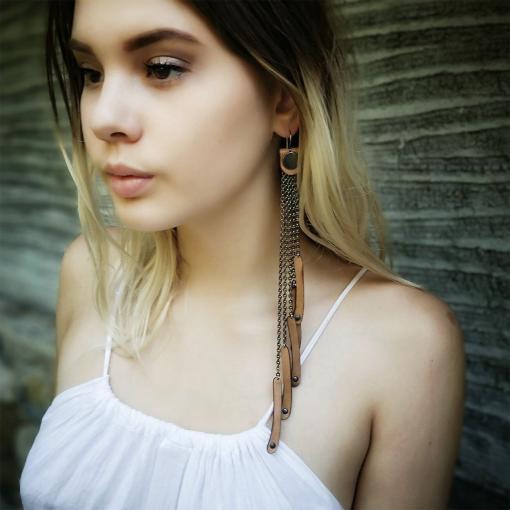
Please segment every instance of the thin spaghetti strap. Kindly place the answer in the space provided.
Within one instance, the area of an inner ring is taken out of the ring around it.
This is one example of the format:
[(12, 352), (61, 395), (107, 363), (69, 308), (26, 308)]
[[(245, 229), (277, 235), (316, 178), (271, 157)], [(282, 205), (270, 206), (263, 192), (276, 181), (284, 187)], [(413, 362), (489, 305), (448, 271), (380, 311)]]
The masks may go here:
[[(345, 298), (349, 292), (364, 274), (368, 270), (366, 267), (362, 267), (343, 290), (328, 312), (320, 325), (315, 332), (311, 339), (310, 339), (300, 357), (301, 366), (307, 358), (328, 324), (341, 303)], [(259, 421), (259, 425), (261, 422), (265, 425), (272, 412), (274, 403), (271, 403), (267, 411)]]
[(111, 356), (111, 348), (112, 340), (111, 333), (107, 335), (104, 360), (103, 377), (104, 377), (108, 374), (110, 358)]
[(301, 364), (303, 364), (320, 337), (341, 303), (350, 291), (367, 270), (367, 268), (363, 267), (358, 272), (344, 289), (331, 308), (311, 339), (307, 344), (303, 352), (300, 357)]

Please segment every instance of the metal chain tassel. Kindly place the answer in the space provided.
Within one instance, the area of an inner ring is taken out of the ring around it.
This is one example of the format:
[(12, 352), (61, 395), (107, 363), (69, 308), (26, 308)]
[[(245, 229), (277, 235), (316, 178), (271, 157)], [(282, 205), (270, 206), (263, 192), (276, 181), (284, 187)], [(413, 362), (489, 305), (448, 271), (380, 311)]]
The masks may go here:
[(278, 295), (277, 344), (276, 367), (276, 375), (273, 380), (273, 408), (271, 433), (267, 446), (268, 453), (274, 453), (278, 447), (281, 431), (281, 421), (289, 418), (292, 406), (292, 387), (299, 385), (301, 376), (300, 350), (301, 342), (301, 323), (304, 311), (304, 288), (303, 265), (300, 253), (299, 198), (297, 183), (297, 176), (299, 168), (299, 148), (289, 148), (292, 138), (291, 132), (284, 149), (280, 149), (281, 189), (280, 200), (280, 241)]

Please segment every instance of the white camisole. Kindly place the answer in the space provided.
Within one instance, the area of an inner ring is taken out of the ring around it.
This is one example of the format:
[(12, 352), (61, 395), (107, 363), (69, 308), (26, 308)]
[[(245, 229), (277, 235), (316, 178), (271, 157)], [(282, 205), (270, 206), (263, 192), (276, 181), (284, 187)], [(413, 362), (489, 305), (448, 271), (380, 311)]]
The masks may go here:
[[(298, 455), (281, 438), (276, 453), (268, 454), (266, 447), (271, 432), (267, 422), (272, 415), (273, 403), (254, 427), (238, 433), (228, 434), (202, 432), (188, 429), (143, 413), (120, 401), (112, 391), (108, 373), (111, 350), (111, 337), (107, 336), (103, 375), (67, 389), (56, 395), (43, 416), (38, 433), (26, 459), (20, 479), (20, 492), (24, 510), (56, 509), (61, 510), (321, 510), (344, 510), (340, 502)], [(300, 359), (303, 364), (342, 301), (367, 269), (363, 267), (343, 290), (302, 352)]]

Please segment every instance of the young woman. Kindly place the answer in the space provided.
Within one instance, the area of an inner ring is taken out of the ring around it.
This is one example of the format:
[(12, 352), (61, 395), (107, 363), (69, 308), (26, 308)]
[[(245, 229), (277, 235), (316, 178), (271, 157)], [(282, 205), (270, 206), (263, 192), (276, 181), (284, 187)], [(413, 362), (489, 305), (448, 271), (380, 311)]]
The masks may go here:
[[(19, 482), (25, 510), (40, 508), (111, 509), (445, 509), (462, 425), (464, 366), (462, 333), (447, 303), (396, 274), (386, 261), (384, 222), (357, 143), (349, 59), (337, 13), (324, 1), (276, 1), (79, 0), (50, 3), (47, 54), (50, 95), (57, 123), (59, 116), (53, 81), (60, 83), (71, 127), (73, 156), (69, 158), (59, 133), (61, 149), (76, 186), (82, 234), (69, 245), (62, 260), (57, 315), (57, 394), (44, 416)], [(104, 206), (101, 190), (111, 197), (113, 211)]]

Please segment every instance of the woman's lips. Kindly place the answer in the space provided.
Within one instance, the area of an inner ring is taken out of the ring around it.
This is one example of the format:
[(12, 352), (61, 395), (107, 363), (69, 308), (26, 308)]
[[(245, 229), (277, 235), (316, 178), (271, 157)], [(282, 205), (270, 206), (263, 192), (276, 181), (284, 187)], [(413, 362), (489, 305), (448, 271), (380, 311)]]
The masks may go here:
[(132, 198), (141, 194), (153, 180), (154, 176), (144, 177), (130, 175), (126, 176), (120, 176), (111, 174), (107, 174), (109, 183), (114, 192), (125, 198)]

